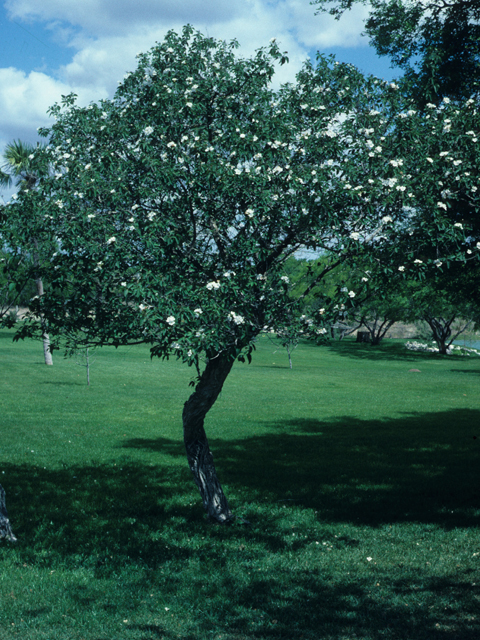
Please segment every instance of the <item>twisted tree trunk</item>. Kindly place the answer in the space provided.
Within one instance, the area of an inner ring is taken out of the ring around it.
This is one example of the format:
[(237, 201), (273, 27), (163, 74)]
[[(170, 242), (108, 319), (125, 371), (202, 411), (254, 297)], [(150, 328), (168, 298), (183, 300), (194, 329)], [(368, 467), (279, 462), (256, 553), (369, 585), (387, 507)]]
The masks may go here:
[(13, 542), (15, 542), (17, 539), (13, 533), (11, 527), (8, 517), (5, 501), (5, 491), (0, 484), (0, 539), (4, 538)]
[(204, 420), (207, 413), (215, 402), (234, 363), (234, 356), (230, 354), (220, 354), (209, 359), (194, 392), (184, 405), (183, 414), (183, 423), (184, 441), (189, 465), (202, 498), (204, 506), (210, 518), (220, 523), (230, 522), (234, 517), (229, 507), (218, 478), (204, 428)]

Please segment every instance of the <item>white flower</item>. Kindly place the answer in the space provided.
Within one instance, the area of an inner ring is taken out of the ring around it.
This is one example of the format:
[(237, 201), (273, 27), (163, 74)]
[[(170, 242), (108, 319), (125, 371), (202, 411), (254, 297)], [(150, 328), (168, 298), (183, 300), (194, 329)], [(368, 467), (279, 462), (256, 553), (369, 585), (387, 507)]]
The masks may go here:
[(391, 88), (395, 90), (399, 89), (399, 85), (397, 85), (397, 84), (393, 82), (389, 84), (390, 88)]
[(188, 108), (192, 108), (193, 107), (193, 103), (191, 102), (187, 102), (186, 105)]
[(127, 283), (124, 281), (120, 283), (120, 286), (125, 287), (127, 286)]
[(460, 229), (463, 229), (463, 227), (462, 223), (454, 223), (454, 225), (453, 226)]
[(436, 105), (432, 103), (427, 103), (426, 107), (430, 109), (436, 109)]
[(442, 209), (447, 210), (447, 205), (445, 203), (441, 202), (437, 202), (437, 207)]
[(397, 185), (396, 188), (397, 191), (404, 192), (406, 189), (406, 187), (401, 185)]
[(435, 162), (434, 161), (432, 158), (428, 157), (427, 156), (426, 160), (431, 163)]
[(112, 244), (116, 242), (116, 237), (110, 237), (107, 241), (107, 245), (108, 245)]
[(203, 312), (204, 311), (200, 308), (195, 308), (193, 312), (196, 317), (199, 317)]
[(325, 308), (321, 308), (320, 310), (319, 308), (319, 314), (322, 315), (325, 313)]
[(148, 308), (148, 306), (142, 303), (139, 306), (139, 308), (142, 313), (145, 312)]
[(152, 126), (148, 126), (144, 129), (143, 133), (146, 135), (151, 135), (154, 131), (153, 127)]
[(445, 97), (444, 96), (443, 101), (445, 104), (449, 104), (451, 101), (448, 97)]
[(168, 143), (167, 144), (166, 146), (170, 148), (175, 148), (177, 146), (175, 142), (172, 141)]
[(277, 165), (272, 171), (272, 173), (274, 173), (278, 174), (282, 172), (283, 170), (283, 168)]
[(438, 267), (440, 267), (443, 263), (443, 262), (437, 259), (437, 260), (434, 261), (434, 264)]
[(157, 213), (155, 212), (150, 212), (147, 216), (148, 220), (151, 221), (156, 217)]
[(378, 146), (374, 148), (375, 152), (380, 153), (382, 152), (382, 147), (380, 146)]
[(288, 276), (283, 276), (279, 279), (284, 282), (288, 284), (290, 282)]
[(174, 326), (175, 324), (175, 317), (173, 316), (169, 316), (168, 318), (167, 316), (166, 323), (169, 324), (170, 326)]
[(366, 277), (362, 277), (362, 282), (368, 282), (369, 279)]
[(414, 262), (414, 264), (423, 264), (423, 261), (419, 259), (415, 259)]
[(243, 317), (242, 316), (237, 314), (233, 311), (232, 310), (229, 314), (231, 318), (237, 325), (244, 324), (245, 321)]
[(55, 200), (55, 203), (61, 210), (63, 207), (64, 206), (62, 201), (61, 200), (57, 200), (56, 202)]
[(403, 266), (399, 266), (398, 269), (398, 271), (403, 272), (405, 271), (405, 267)]
[(349, 291), (348, 294), (349, 297), (351, 298), (355, 297), (356, 293), (353, 291)]
[(480, 242), (477, 242), (476, 244), (476, 248), (480, 250)]
[(87, 217), (88, 220), (90, 220), (96, 217), (95, 214), (88, 214)]
[(462, 165), (462, 160), (455, 160), (454, 162), (453, 160), (453, 165), (456, 166), (460, 165), (461, 163)]
[(218, 281), (213, 281), (208, 283), (207, 282), (206, 288), (209, 290), (215, 290), (219, 288), (220, 286), (220, 282)]
[(361, 235), (357, 232), (352, 232), (349, 237), (355, 240), (358, 240), (360, 236)]
[(393, 220), (391, 216), (385, 216), (381, 218), (381, 221), (384, 223), (393, 222)]
[(85, 164), (85, 170), (89, 170), (91, 169), (91, 165), (89, 162), (86, 166)]

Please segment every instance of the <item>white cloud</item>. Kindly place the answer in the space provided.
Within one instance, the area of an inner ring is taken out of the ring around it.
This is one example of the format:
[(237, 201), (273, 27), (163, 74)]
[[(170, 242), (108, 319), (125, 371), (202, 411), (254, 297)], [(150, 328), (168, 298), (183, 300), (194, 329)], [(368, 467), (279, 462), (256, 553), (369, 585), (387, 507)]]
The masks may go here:
[(77, 26), (93, 35), (106, 35), (124, 33), (138, 25), (155, 24), (165, 24), (175, 22), (183, 24), (196, 22), (207, 24), (229, 20), (247, 4), (239, 0), (226, 1), (222, 0), (210, 0), (204, 3), (197, 0), (134, 0), (55, 0), (7, 0), (5, 5), (12, 17), (23, 20), (34, 19), (45, 21), (65, 21)]

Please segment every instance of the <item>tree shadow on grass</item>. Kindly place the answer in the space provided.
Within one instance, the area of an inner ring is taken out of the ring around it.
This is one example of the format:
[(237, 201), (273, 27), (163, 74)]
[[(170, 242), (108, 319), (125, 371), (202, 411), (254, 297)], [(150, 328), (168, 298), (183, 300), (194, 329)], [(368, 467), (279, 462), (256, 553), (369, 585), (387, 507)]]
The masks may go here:
[[(188, 468), (130, 462), (73, 466), (49, 470), (31, 465), (3, 465), (9, 512), (19, 542), (15, 550), (21, 562), (42, 568), (89, 569), (95, 579), (78, 586), (73, 580), (65, 588), (65, 597), (81, 611), (95, 606), (132, 621), (125, 625), (125, 638), (182, 638), (186, 640), (222, 636), (222, 640), (271, 640), (293, 638), (332, 640), (476, 640), (480, 635), (478, 612), (480, 581), (466, 573), (437, 577), (418, 564), (392, 576), (377, 568), (367, 572), (347, 563), (361, 542), (346, 535), (333, 537), (330, 523), (353, 523), (358, 529), (410, 521), (449, 528), (480, 525), (480, 488), (478, 480), (479, 441), (472, 440), (480, 423), (479, 411), (466, 410), (427, 414), (406, 415), (395, 420), (364, 421), (345, 417), (334, 421), (294, 420), (266, 424), (265, 434), (233, 441), (212, 440), (212, 447), (221, 479), (239, 508), (246, 510), (252, 526), (212, 527), (206, 523)], [(346, 553), (343, 568), (326, 565), (324, 570), (309, 566), (308, 557), (317, 540)], [(183, 446), (167, 439), (136, 439), (124, 443), (125, 448), (156, 450), (180, 456)], [(317, 520), (304, 521), (304, 537), (296, 539), (285, 536), (286, 520), (301, 517), (301, 512), (317, 511)], [(151, 622), (135, 622), (135, 603), (147, 600), (153, 589), (163, 604), (151, 608)], [(174, 614), (167, 622), (155, 621), (171, 598)], [(107, 579), (115, 583), (114, 594), (105, 592)], [(173, 627), (182, 618), (183, 631)]]
[(374, 361), (391, 360), (410, 362), (414, 363), (419, 361), (432, 360), (443, 360), (447, 358), (449, 362), (459, 362), (471, 361), (470, 357), (452, 354), (447, 356), (436, 353), (420, 352), (409, 351), (405, 347), (403, 341), (399, 342), (388, 341), (383, 342), (379, 345), (373, 345), (366, 343), (358, 343), (352, 340), (344, 340), (340, 341), (331, 341), (318, 347), (329, 349), (337, 355), (350, 358), (362, 359)]
[[(347, 416), (328, 421), (301, 419), (282, 421), (264, 425), (267, 432), (257, 436), (232, 440), (211, 439), (210, 443), (220, 475), (225, 483), (238, 489), (247, 487), (250, 494), (273, 502), (288, 501), (317, 510), (322, 521), (361, 523), (371, 526), (379, 526), (389, 522), (405, 522), (434, 523), (447, 527), (480, 525), (480, 410), (461, 409), (436, 413), (420, 413), (387, 420), (362, 420)], [(122, 446), (156, 450), (165, 449), (164, 439), (152, 440), (135, 439)]]

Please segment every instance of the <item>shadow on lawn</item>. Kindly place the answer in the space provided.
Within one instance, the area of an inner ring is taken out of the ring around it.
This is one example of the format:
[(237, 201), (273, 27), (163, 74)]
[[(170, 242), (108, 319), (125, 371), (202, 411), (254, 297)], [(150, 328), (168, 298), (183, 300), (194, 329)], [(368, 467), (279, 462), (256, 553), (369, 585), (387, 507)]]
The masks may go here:
[[(365, 359), (374, 361), (389, 360), (394, 360), (412, 362), (416, 362), (420, 360), (433, 360), (446, 359), (457, 363), (476, 360), (476, 358), (452, 354), (447, 356), (436, 353), (420, 352), (409, 351), (405, 347), (403, 341), (395, 342), (391, 341), (383, 342), (379, 345), (373, 345), (366, 343), (357, 343), (351, 339), (350, 340), (334, 341), (333, 340), (319, 346), (319, 348), (326, 348), (331, 350), (338, 355), (350, 358)], [(480, 359), (478, 363), (480, 366)]]
[[(267, 425), (270, 433), (234, 441), (211, 441), (219, 473), (238, 510), (243, 509), (253, 526), (212, 527), (205, 522), (187, 465), (183, 467), (130, 462), (48, 469), (27, 465), (3, 465), (8, 510), (19, 541), (16, 551), (23, 563), (48, 567), (89, 567), (97, 578), (119, 580), (118, 589), (146, 599), (152, 589), (163, 589), (166, 598), (174, 595), (193, 631), (180, 634), (162, 623), (130, 625), (135, 638), (194, 639), (222, 634), (224, 640), (299, 638), (313, 639), (478, 640), (480, 627), (476, 613), (480, 596), (480, 580), (458, 571), (452, 578), (434, 578), (419, 565), (394, 576), (358, 573), (358, 568), (346, 565), (342, 571), (311, 569), (305, 561), (287, 570), (289, 551), (307, 550), (319, 537), (341, 549), (355, 548), (360, 542), (346, 536), (335, 539), (327, 527), (332, 523), (379, 527), (387, 523), (412, 522), (448, 528), (480, 525), (479, 440), (480, 411), (461, 410), (441, 413), (408, 415), (396, 420), (364, 421), (345, 417), (334, 421), (294, 420)], [(316, 510), (318, 521), (305, 539), (293, 542), (285, 536), (285, 519), (298, 518), (305, 507)], [(138, 438), (125, 443), (126, 448), (157, 450), (175, 456), (184, 455), (180, 444), (164, 438), (144, 440)], [(98, 605), (99, 592), (87, 586), (83, 606)], [(77, 586), (66, 586), (76, 598)], [(106, 608), (121, 606), (106, 600)], [(248, 496), (243, 503), (235, 494)], [(271, 560), (278, 554), (279, 567)]]
[[(457, 526), (476, 526), (480, 524), (480, 410), (459, 409), (445, 412), (407, 415), (396, 420), (366, 421), (347, 416), (328, 422), (300, 419), (265, 425), (271, 433), (235, 440), (210, 439), (219, 473), (225, 483), (238, 489), (248, 487), (249, 494), (262, 501), (276, 503), (284, 501), (315, 509), (322, 521), (360, 523), (377, 526), (392, 522), (413, 521), (426, 524), (433, 523), (449, 528)], [(164, 438), (154, 439), (132, 439), (122, 446), (162, 451), (183, 456), (183, 449), (178, 443), (170, 444)]]

